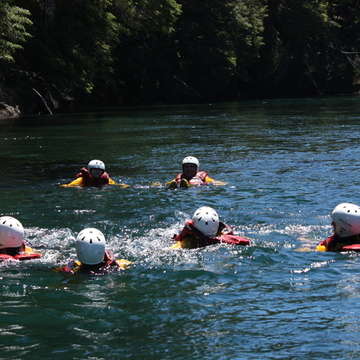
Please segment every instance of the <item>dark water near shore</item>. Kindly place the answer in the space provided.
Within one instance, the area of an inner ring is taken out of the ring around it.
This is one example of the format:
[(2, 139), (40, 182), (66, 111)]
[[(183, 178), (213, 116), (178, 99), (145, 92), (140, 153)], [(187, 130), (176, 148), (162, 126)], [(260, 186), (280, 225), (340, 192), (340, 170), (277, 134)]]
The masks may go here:
[[(273, 359), (360, 359), (360, 257), (356, 254), (319, 253), (300, 249), (311, 248), (331, 233), (329, 212), (340, 202), (359, 203), (359, 168), (360, 98), (324, 98), (190, 106), (163, 107), (114, 111), (104, 113), (35, 118), (0, 123), (0, 158), (2, 175), (0, 179), (0, 215), (13, 215), (24, 224), (27, 239), (45, 255), (42, 259), (18, 264), (0, 264), (0, 331), (1, 359)], [(75, 256), (73, 240), (81, 229), (88, 226), (100, 228), (106, 236), (109, 246), (119, 257), (135, 261), (130, 271), (91, 278), (67, 279), (49, 269)], [(214, 246), (199, 250), (177, 251), (168, 249), (172, 237), (196, 208), (203, 205), (212, 206), (218, 211), (222, 220), (234, 226), (236, 232), (254, 239), (252, 247)], [(149, 187), (150, 182), (170, 180), (179, 170), (182, 158), (187, 155), (198, 156), (203, 169), (216, 179), (230, 183), (224, 187), (168, 191), (162, 188)], [(113, 179), (132, 185), (130, 189), (63, 189), (56, 185), (70, 181), (79, 168), (94, 158), (103, 159)]]

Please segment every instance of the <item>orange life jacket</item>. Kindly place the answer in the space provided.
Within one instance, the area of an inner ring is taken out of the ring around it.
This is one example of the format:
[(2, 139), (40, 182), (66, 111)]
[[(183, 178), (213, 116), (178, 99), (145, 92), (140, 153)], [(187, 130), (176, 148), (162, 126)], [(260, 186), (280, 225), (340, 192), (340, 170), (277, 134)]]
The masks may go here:
[(228, 225), (222, 222), (219, 223), (219, 229), (216, 237), (212, 237), (206, 236), (194, 227), (192, 220), (187, 220), (185, 225), (181, 232), (173, 238), (176, 241), (181, 241), (190, 236), (194, 238), (194, 242), (196, 242), (195, 247), (201, 247), (214, 244), (221, 243), (225, 243), (235, 245), (250, 245), (250, 240), (233, 234), (232, 228)]
[[(189, 180), (187, 181), (191, 184), (189, 185), (197, 186), (202, 185), (206, 185), (206, 178), (208, 175), (208, 173), (204, 171), (198, 171), (195, 176)], [(176, 183), (180, 183), (183, 178), (184, 178), (183, 173), (179, 173), (175, 178)]]
[(110, 177), (108, 173), (104, 171), (100, 177), (94, 177), (87, 168), (82, 168), (78, 174), (77, 173), (76, 178), (82, 177), (83, 181), (82, 187), (83, 186), (89, 187), (92, 186), (102, 186), (110, 183), (109, 182)]

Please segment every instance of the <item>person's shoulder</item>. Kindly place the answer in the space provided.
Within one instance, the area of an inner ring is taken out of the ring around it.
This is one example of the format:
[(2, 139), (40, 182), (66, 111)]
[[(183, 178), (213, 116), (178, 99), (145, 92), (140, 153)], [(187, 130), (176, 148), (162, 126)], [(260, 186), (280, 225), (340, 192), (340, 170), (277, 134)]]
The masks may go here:
[(89, 171), (86, 167), (82, 167), (78, 173), (77, 173), (75, 177), (77, 178), (80, 177), (87, 176), (91, 173)]
[(106, 179), (110, 179), (110, 176), (108, 172), (104, 171), (101, 175), (101, 177)]

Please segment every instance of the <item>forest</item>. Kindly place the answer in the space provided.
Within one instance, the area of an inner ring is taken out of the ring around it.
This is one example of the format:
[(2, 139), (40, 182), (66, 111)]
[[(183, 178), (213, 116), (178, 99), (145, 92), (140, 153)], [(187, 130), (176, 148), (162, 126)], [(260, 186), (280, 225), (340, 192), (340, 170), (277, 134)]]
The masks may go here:
[(360, 0), (179, 0), (0, 0), (0, 108), (13, 107), (15, 114), (38, 114), (86, 110), (109, 106), (216, 102), (281, 97), (305, 97), (342, 94), (358, 94), (360, 82)]

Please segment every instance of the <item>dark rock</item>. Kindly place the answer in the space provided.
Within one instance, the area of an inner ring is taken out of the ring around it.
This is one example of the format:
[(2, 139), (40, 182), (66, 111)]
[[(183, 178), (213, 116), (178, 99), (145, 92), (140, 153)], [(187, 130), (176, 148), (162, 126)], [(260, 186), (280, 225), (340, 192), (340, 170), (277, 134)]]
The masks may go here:
[(17, 118), (21, 116), (21, 112), (18, 106), (11, 106), (5, 103), (1, 102), (0, 103), (0, 120), (4, 119)]

